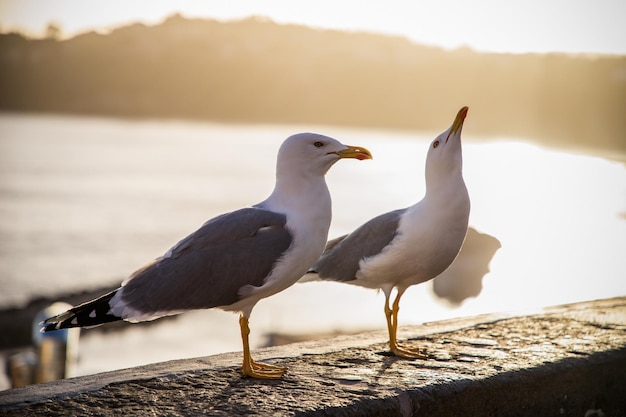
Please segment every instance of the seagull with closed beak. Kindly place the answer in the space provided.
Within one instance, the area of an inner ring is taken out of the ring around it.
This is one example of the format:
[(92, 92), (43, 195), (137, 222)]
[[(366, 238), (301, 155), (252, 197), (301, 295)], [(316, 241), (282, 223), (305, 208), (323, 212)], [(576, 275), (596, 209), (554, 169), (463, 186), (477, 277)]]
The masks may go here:
[(196, 309), (218, 308), (241, 313), (239, 321), (243, 346), (242, 374), (257, 378), (278, 379), (284, 374), (286, 368), (254, 361), (251, 356), (248, 337), (250, 331), (248, 323), (251, 312), (258, 301), (284, 290), (296, 282), (320, 256), (326, 243), (331, 219), (331, 197), (324, 177), (332, 165), (342, 158), (371, 159), (370, 151), (361, 147), (347, 146), (330, 137), (311, 133), (302, 133), (288, 137), (280, 147), (277, 158), (275, 187), (270, 196), (261, 203), (224, 214), (207, 221), (199, 229), (180, 241), (164, 254), (133, 273), (118, 289), (42, 322), (44, 332), (73, 327), (89, 327), (120, 320), (135, 322), (147, 321)]
[[(382, 290), (385, 295), (384, 310), (388, 328), (390, 349), (397, 356), (408, 358), (425, 358), (420, 349), (402, 346), (397, 342), (398, 315), (400, 300), (407, 288), (434, 278), (448, 268), (459, 252), (467, 233), (470, 208), (470, 200), (462, 173), (462, 156), (461, 135), (462, 127), (468, 111), (464, 106), (458, 113), (451, 127), (432, 141), (427, 154), (425, 171), (426, 189), (425, 196), (413, 206), (385, 213), (370, 220), (349, 234), (330, 241), (321, 257), (302, 281), (320, 280), (330, 280)], [(390, 304), (390, 297), (394, 287), (396, 291), (395, 300)]]

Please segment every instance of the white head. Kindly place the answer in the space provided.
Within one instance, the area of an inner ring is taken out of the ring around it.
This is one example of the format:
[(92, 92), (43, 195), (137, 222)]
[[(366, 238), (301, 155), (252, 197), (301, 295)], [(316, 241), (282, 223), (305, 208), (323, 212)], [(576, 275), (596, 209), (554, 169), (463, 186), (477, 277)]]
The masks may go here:
[(426, 165), (426, 183), (427, 187), (434, 187), (438, 184), (446, 181), (450, 178), (462, 178), (462, 157), (461, 134), (464, 121), (468, 111), (468, 107), (463, 107), (458, 113), (452, 125), (444, 132), (435, 138), (431, 143), (427, 154)]
[(343, 158), (355, 158), (361, 160), (372, 158), (371, 154), (366, 148), (345, 145), (330, 137), (313, 133), (300, 133), (291, 136), (285, 140), (278, 151), (276, 176), (279, 180), (282, 176), (293, 177), (323, 177), (334, 163)]

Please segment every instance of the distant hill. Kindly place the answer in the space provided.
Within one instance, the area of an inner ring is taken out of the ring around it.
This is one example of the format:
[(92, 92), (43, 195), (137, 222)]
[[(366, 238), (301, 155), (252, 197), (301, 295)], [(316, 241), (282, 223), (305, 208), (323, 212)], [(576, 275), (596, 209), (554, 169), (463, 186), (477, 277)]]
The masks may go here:
[(371, 34), (322, 30), (293, 25), (281, 25), (257, 18), (225, 23), (211, 20), (193, 20), (173, 16), (157, 26), (133, 25), (117, 29), (106, 35), (89, 32), (61, 42), (51, 39), (31, 40), (17, 34), (0, 34), (0, 110), (62, 112), (133, 117), (171, 117), (243, 122), (306, 123), (411, 129), (443, 130), (460, 106), (469, 105), (471, 114), (468, 125), (474, 134), (519, 136), (539, 140), (546, 144), (577, 146), (626, 151), (626, 56), (572, 56), (557, 54), (485, 54), (466, 49), (450, 51), (415, 44), (403, 38)]

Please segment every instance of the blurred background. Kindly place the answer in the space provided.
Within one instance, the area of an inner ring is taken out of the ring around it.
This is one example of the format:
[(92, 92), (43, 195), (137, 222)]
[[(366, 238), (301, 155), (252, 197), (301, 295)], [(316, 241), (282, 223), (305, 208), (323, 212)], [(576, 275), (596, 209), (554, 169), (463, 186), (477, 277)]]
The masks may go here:
[[(464, 127), (464, 173), (472, 202), (469, 235), (453, 267), (432, 282), (411, 288), (403, 298), (400, 325), (492, 312), (533, 311), (549, 305), (626, 295), (626, 28), (620, 19), (626, 14), (626, 3), (618, 0), (504, 3), (486, 0), (327, 2), (295, 5), (288, 1), (233, 2), (99, 1), (47, 0), (0, 1), (0, 355), (5, 359), (32, 346), (32, 322), (39, 311), (57, 300), (76, 304), (117, 286), (125, 277), (215, 215), (262, 201), (272, 189), (276, 150), (288, 135), (302, 131), (315, 131), (373, 151), (373, 162), (341, 162), (327, 175), (335, 209), (330, 238), (349, 232), (380, 213), (413, 204), (424, 195), (424, 161), (429, 142), (450, 125), (460, 107), (471, 108)], [(138, 325), (112, 325), (82, 331), (78, 361), (70, 377), (165, 360), (240, 350), (237, 315), (212, 309)], [(250, 321), (254, 347), (385, 327), (382, 295), (370, 290), (333, 283), (300, 283), (258, 304)], [(1, 389), (11, 385), (0, 377)]]

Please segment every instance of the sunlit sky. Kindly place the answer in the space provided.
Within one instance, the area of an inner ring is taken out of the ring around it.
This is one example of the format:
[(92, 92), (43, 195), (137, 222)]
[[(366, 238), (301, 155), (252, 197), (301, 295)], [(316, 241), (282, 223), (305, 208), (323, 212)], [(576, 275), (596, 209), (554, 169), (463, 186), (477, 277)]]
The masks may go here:
[(171, 14), (179, 13), (186, 17), (197, 17), (223, 19), (237, 19), (253, 15), (268, 17), (277, 23), (298, 23), (316, 27), (371, 31), (405, 36), (416, 42), (450, 48), (465, 46), (482, 51), (507, 52), (553, 52), (626, 54), (626, 0), (528, 0), (520, 1), (478, 0), (386, 0), (382, 1), (336, 0), (299, 1), (289, 0), (252, 0), (222, 1), (178, 0), (0, 0), (0, 27), (1, 31), (18, 30), (33, 35), (41, 35), (48, 23), (53, 22), (61, 27), (65, 37), (93, 29), (104, 30), (135, 21), (151, 24), (158, 23)]

